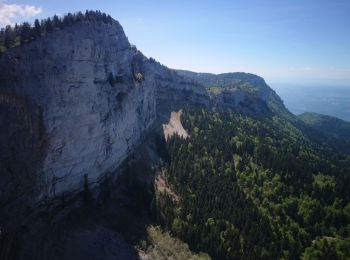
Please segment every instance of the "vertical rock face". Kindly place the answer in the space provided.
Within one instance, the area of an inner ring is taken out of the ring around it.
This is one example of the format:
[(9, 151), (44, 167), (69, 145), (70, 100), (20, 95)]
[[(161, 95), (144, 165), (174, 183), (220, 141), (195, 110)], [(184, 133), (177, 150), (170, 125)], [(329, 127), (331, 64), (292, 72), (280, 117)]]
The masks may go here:
[(134, 61), (137, 54), (131, 47), (120, 25), (116, 21), (111, 25), (98, 22), (76, 24), (64, 30), (55, 32), (20, 48), (14, 48), (0, 57), (0, 89), (1, 125), (5, 127), (1, 131), (1, 164), (0, 197), (4, 199), (9, 193), (15, 197), (29, 195), (35, 200), (81, 189), (86, 181), (91, 182), (97, 181), (101, 174), (114, 170), (140, 140), (142, 136), (154, 121), (156, 116), (155, 84), (142, 74), (141, 68)]
[(191, 79), (180, 76), (177, 72), (159, 64), (160, 63), (149, 62), (149, 67), (151, 72), (154, 76), (156, 88), (157, 89), (156, 102), (157, 119), (163, 123), (168, 123), (171, 112), (180, 110), (180, 109), (189, 105), (196, 106), (202, 106), (209, 107), (213, 105), (213, 100), (211, 100), (206, 90), (199, 84)]
[(189, 79), (192, 79), (208, 89), (211, 92), (213, 101), (216, 107), (233, 109), (246, 114), (257, 115), (265, 115), (271, 113), (276, 113), (290, 118), (291, 114), (285, 107), (282, 100), (280, 98), (266, 83), (264, 79), (254, 74), (240, 72), (216, 74), (206, 73), (200, 73), (183, 70), (176, 70), (177, 73)]
[(0, 161), (0, 210), (17, 209), (20, 205), (29, 205), (41, 200), (80, 190), (88, 183), (97, 182), (106, 173), (115, 170), (129, 153), (139, 144), (149, 128), (168, 120), (171, 111), (179, 109), (189, 103), (208, 105), (210, 101), (204, 89), (151, 59), (147, 59), (129, 43), (119, 23), (115, 21), (110, 24), (95, 21), (78, 23), (62, 30), (56, 31), (26, 45), (12, 49), (0, 56), (0, 117), (2, 129), (0, 131), (1, 150)]
[[(128, 155), (136, 149), (150, 129), (161, 132), (163, 123), (168, 123), (171, 111), (178, 111), (188, 105), (197, 105), (209, 107), (230, 108), (240, 111), (251, 111), (251, 107), (255, 107), (254, 113), (263, 112), (273, 105), (279, 108), (283, 105), (277, 96), (268, 87), (262, 78), (249, 74), (239, 73), (215, 75), (171, 70), (152, 59), (148, 59), (129, 43), (119, 23), (115, 21), (107, 24), (100, 21), (82, 21), (61, 30), (57, 30), (20, 47), (14, 48), (0, 55), (0, 122), (2, 127), (0, 131), (0, 219), (11, 218), (16, 210), (46, 199), (81, 190), (87, 184), (98, 182), (106, 173), (114, 171)], [(218, 85), (229, 86), (243, 82), (243, 88), (221, 90), (217, 95), (209, 94), (203, 86)], [(253, 91), (255, 95), (249, 95)]]

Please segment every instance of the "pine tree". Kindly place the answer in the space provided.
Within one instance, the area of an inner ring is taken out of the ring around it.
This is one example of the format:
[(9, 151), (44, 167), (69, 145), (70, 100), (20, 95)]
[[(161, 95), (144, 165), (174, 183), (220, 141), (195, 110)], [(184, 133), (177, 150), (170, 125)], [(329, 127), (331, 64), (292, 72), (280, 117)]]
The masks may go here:
[(63, 21), (63, 25), (66, 26), (72, 25), (74, 23), (74, 19), (72, 14), (70, 13), (68, 13), (65, 17), (64, 15)]
[(45, 29), (46, 33), (52, 32), (53, 31), (53, 27), (52, 22), (50, 18), (49, 18), (45, 21), (44, 25), (45, 23)]
[(52, 24), (53, 22), (53, 27), (57, 29), (57, 28), (61, 29), (63, 25), (62, 21), (61, 21), (57, 15), (54, 15), (53, 17)]
[(4, 40), (4, 44), (7, 49), (8, 49), (14, 45), (15, 39), (15, 34), (13, 29), (9, 24), (8, 27), (7, 25), (5, 29)]
[(22, 24), (20, 31), (20, 37), (21, 45), (30, 40), (31, 36), (31, 28), (29, 24), (29, 23), (26, 22)]
[(3, 46), (4, 44), (5, 29), (3, 28), (1, 28), (0, 31), (0, 46)]
[(35, 36), (33, 37), (37, 38), (41, 37), (41, 27), (40, 23), (38, 19), (35, 19), (34, 26), (34, 34)]

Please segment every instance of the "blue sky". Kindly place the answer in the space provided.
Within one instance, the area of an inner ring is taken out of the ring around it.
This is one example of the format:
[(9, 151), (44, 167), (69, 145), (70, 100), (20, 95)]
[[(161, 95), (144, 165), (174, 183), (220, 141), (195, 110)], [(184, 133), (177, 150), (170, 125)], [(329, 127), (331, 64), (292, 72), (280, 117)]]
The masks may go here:
[[(58, 1), (38, 0), (0, 1), (0, 23), (7, 18), (13, 22), (27, 20), (32, 21), (35, 17), (43, 18), (51, 15), (90, 9), (97, 9), (108, 13), (121, 23), (131, 43), (135, 44), (146, 56), (151, 57), (172, 68), (185, 69), (201, 72), (211, 72), (216, 73), (236, 71), (251, 72), (262, 76), (270, 83), (276, 83), (338, 85), (350, 85), (350, 0), (344, 0), (226, 0), (207, 1), (203, 0), (172, 1), (160, 0), (131, 1), (63, 0)], [(28, 10), (17, 11), (10, 19), (7, 14), (17, 8), (3, 8), (10, 5)]]

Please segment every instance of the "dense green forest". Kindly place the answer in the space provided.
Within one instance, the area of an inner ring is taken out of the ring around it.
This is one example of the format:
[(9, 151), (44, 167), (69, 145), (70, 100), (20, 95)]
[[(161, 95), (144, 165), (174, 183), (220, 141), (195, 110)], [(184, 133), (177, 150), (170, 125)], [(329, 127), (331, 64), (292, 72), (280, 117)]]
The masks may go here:
[(186, 139), (174, 136), (168, 140), (162, 163), (159, 170), (165, 177), (168, 185), (172, 192), (157, 191), (151, 205), (154, 218), (157, 222), (190, 245), (193, 250), (206, 252), (215, 259), (301, 259), (348, 259), (350, 244), (350, 157), (309, 139), (297, 126), (287, 120), (274, 116), (262, 118), (254, 118), (231, 112), (213, 112), (202, 109), (186, 109), (182, 116), (183, 124), (191, 136)]

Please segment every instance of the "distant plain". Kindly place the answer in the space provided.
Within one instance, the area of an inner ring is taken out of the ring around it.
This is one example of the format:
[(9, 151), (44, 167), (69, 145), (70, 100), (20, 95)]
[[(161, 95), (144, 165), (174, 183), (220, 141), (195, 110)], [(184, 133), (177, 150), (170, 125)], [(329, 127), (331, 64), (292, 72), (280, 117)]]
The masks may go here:
[(283, 100), (286, 107), (293, 113), (297, 115), (307, 112), (313, 112), (333, 116), (350, 122), (350, 86), (327, 86), (307, 85), (275, 84), (270, 84), (271, 86)]

